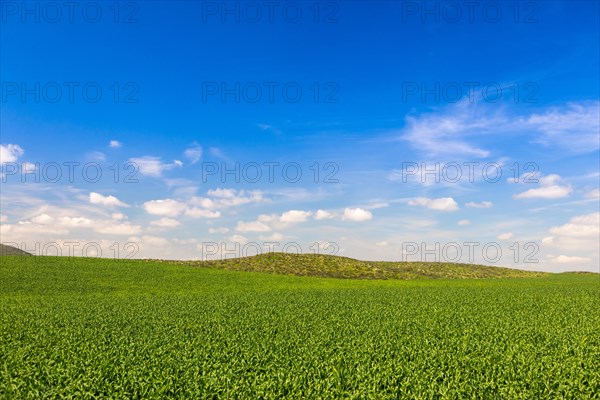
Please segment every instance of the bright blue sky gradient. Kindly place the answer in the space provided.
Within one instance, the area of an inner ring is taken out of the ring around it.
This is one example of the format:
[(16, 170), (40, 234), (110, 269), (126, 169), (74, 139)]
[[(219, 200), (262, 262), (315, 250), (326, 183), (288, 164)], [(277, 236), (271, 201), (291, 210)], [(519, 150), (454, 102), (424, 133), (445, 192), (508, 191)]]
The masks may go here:
[[(2, 82), (0, 133), (2, 148), (2, 242), (10, 242), (93, 241), (140, 243), (139, 257), (202, 258), (202, 242), (300, 242), (306, 251), (313, 241), (337, 243), (340, 254), (364, 259), (402, 259), (402, 243), (495, 242), (505, 251), (499, 264), (554, 271), (573, 269), (598, 270), (599, 178), (600, 10), (598, 1), (479, 2), (472, 15), (465, 2), (278, 2), (270, 23), (267, 2), (81, 2), (69, 22), (69, 10), (62, 5), (60, 21), (53, 23), (55, 11), (42, 2), (25, 3), (33, 13), (24, 13), (21, 2), (2, 1), (0, 77)], [(287, 182), (277, 167), (274, 183), (264, 178), (255, 183), (211, 177), (203, 183), (202, 172), (210, 163), (299, 163), (304, 176), (298, 183)], [(50, 162), (99, 162), (105, 177), (97, 183), (86, 182), (79, 174), (74, 181), (23, 183), (10, 164), (39, 163), (37, 174)], [(503, 177), (495, 183), (486, 182), (477, 166), (473, 183), (464, 176), (457, 183), (403, 179), (403, 168), (421, 164), (488, 163), (502, 167)], [(133, 161), (141, 167), (135, 184), (113, 183), (109, 166)], [(536, 243), (538, 263), (525, 263), (508, 248), (514, 244)], [(514, 166), (533, 165), (538, 183), (510, 183)], [(232, 87), (249, 85), (248, 97), (207, 93), (214, 83)], [(90, 82), (102, 89), (102, 98), (92, 104), (83, 97), (81, 87)], [(280, 89), (289, 82), (303, 91), (298, 102), (287, 101)], [(324, 182), (326, 162), (335, 164), (337, 184)], [(63, 88), (62, 97), (51, 103), (52, 81)], [(92, 18), (97, 7), (103, 12), (97, 23), (82, 15), (84, 5)], [(251, 103), (253, 82), (263, 88), (262, 97)], [(221, 15), (221, 6), (241, 10), (239, 23), (234, 14)], [(77, 82), (73, 100), (69, 100), (65, 82)], [(39, 101), (21, 88), (34, 89), (40, 83)], [(316, 162), (322, 171), (316, 184), (311, 166)], [(249, 22), (258, 6), (263, 14), (259, 22)], [(265, 82), (277, 84), (271, 102)], [(439, 86), (438, 96), (421, 92), (421, 85), (431, 90)], [(303, 10), (298, 22), (288, 22), (297, 9)], [(481, 86), (469, 93), (467, 82), (478, 82)], [(495, 99), (498, 86), (504, 95)]]

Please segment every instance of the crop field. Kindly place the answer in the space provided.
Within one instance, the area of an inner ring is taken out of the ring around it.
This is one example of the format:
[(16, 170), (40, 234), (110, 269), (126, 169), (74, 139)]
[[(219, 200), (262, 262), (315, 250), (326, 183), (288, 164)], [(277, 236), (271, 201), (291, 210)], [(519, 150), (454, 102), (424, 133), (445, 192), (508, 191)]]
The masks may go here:
[(600, 276), (596, 274), (562, 274), (515, 278), (471, 279), (358, 280), (292, 276), (196, 267), (166, 262), (75, 258), (6, 256), (0, 259), (0, 398), (54, 398), (307, 399), (600, 399)]

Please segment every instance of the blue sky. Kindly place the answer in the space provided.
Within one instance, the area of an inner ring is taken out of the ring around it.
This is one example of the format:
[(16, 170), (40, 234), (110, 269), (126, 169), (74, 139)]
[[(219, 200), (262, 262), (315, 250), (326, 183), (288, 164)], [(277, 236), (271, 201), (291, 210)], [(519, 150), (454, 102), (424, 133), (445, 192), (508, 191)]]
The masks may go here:
[[(223, 250), (257, 244), (264, 249), (273, 241), (279, 251), (287, 245), (364, 259), (453, 261), (455, 245), (463, 252), (459, 260), (551, 271), (599, 269), (599, 47), (599, 3), (592, 1), (482, 2), (472, 9), (466, 2), (353, 1), (329, 2), (205, 2), (196, 1), (84, 2), (72, 9), (60, 3), (1, 1), (0, 73), (2, 84), (0, 131), (2, 175), (1, 242), (25, 243), (32, 250), (56, 242), (65, 254), (65, 242), (78, 243), (77, 256), (86, 244), (99, 243), (105, 256), (115, 256), (108, 246), (135, 243), (138, 257), (183, 258), (224, 257)], [(470, 260), (470, 242), (478, 243)], [(498, 248), (503, 254), (498, 260), (492, 253)], [(57, 165), (63, 177), (54, 180)], [(74, 175), (68, 180), (69, 164)]]

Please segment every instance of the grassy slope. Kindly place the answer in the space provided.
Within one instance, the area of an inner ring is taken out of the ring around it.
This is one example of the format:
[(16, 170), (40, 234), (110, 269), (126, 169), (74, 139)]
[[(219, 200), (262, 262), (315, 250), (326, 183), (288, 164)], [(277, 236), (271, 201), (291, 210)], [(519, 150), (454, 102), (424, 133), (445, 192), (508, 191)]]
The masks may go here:
[(80, 398), (413, 398), (469, 398), (488, 399), (563, 398), (570, 399), (597, 398), (600, 391), (600, 276), (565, 274), (530, 279), (346, 280), (289, 276), (186, 267), (156, 262), (35, 257), (6, 257), (0, 260), (0, 398), (55, 397), (70, 395)]
[(2, 244), (0, 244), (0, 256), (31, 256), (31, 254), (15, 247)]
[(488, 266), (468, 264), (423, 262), (384, 262), (362, 261), (351, 258), (327, 255), (311, 254), (266, 253), (257, 256), (211, 261), (184, 261), (180, 262), (170, 261), (166, 262), (230, 270), (274, 273), (278, 274), (342, 278), (369, 279), (404, 279), (427, 278), (498, 278), (521, 277), (539, 277), (548, 275), (543, 273)]

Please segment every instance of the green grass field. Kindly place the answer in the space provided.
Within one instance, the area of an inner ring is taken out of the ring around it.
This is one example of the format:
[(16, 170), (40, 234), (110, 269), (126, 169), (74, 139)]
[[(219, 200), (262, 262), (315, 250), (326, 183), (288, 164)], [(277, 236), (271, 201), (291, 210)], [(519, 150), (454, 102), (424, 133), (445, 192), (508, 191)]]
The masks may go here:
[(265, 398), (322, 399), (579, 399), (600, 398), (600, 276), (596, 274), (564, 274), (492, 279), (446, 279), (374, 280), (331, 279), (194, 267), (167, 262), (41, 257), (4, 257), (0, 259), (0, 398), (110, 398), (257, 399)]

